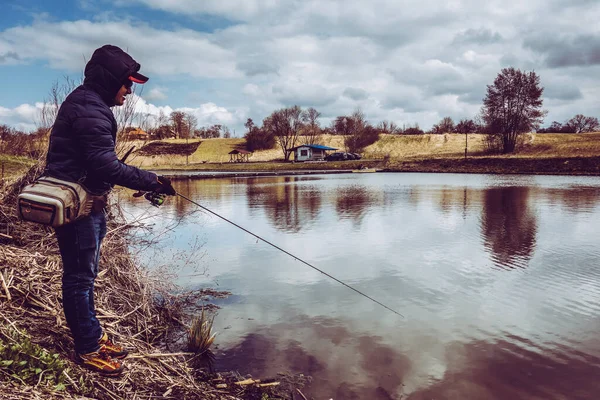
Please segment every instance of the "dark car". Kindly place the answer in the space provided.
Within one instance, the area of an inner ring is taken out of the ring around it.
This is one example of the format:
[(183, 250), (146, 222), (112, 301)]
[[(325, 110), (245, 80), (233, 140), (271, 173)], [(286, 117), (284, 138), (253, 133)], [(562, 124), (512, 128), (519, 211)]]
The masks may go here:
[(341, 152), (336, 152), (326, 156), (325, 159), (327, 161), (343, 161), (348, 160), (348, 156), (347, 153)]
[(362, 158), (359, 154), (355, 153), (343, 152), (337, 152), (330, 154), (324, 158), (327, 161), (339, 161), (354, 160), (358, 160)]

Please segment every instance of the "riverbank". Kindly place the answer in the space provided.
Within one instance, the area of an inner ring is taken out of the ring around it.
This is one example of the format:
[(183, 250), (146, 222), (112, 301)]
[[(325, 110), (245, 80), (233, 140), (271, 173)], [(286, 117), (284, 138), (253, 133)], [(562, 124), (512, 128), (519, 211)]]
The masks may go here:
[[(249, 162), (237, 163), (228, 162), (228, 152), (244, 146), (244, 139), (195, 139), (196, 149), (192, 154), (175, 153), (150, 156), (134, 152), (131, 163), (142, 168), (157, 171), (162, 171), (189, 176), (190, 171), (207, 172), (226, 172), (263, 173), (267, 172), (296, 174), (305, 171), (353, 171), (365, 168), (394, 172), (477, 173), (508, 174), (557, 174), (599, 175), (600, 133), (582, 134), (529, 134), (524, 136), (524, 144), (517, 153), (508, 155), (489, 155), (485, 153), (484, 136), (479, 134), (461, 135), (454, 134), (405, 136), (401, 135), (382, 135), (379, 141), (366, 148), (361, 160), (326, 162), (283, 162), (281, 149), (260, 150), (253, 153)], [(343, 138), (339, 136), (324, 135), (319, 138), (319, 143), (343, 150)], [(170, 139), (165, 142), (185, 144), (185, 140)], [(463, 156), (467, 142), (467, 159)], [(143, 149), (144, 143), (135, 143)]]
[(311, 163), (283, 163), (275, 162), (232, 164), (205, 164), (181, 166), (174, 166), (168, 169), (152, 169), (152, 171), (176, 179), (195, 179), (295, 175), (327, 174), (336, 173), (393, 172), (452, 173), (503, 174), (556, 175), (573, 175), (596, 176), (600, 175), (600, 157), (566, 157), (544, 158), (508, 157), (498, 157), (448, 158), (404, 160), (362, 160), (358, 161)]
[(381, 170), (392, 172), (469, 173), (494, 174), (522, 174), (545, 175), (600, 175), (600, 157), (558, 157), (550, 158), (516, 157), (482, 157), (462, 159), (425, 159), (413, 161), (393, 161)]
[(107, 378), (83, 369), (72, 361), (72, 342), (62, 310), (61, 291), (62, 268), (56, 239), (52, 228), (23, 223), (16, 214), (14, 204), (20, 188), (40, 173), (38, 166), (11, 185), (2, 187), (3, 194), (0, 200), (0, 341), (0, 396), (4, 399), (57, 399), (90, 398), (106, 400), (159, 398), (172, 399), (195, 398), (220, 400), (255, 399), (272, 393), (277, 387), (260, 388), (255, 385), (240, 386), (234, 383), (246, 377), (235, 374), (210, 374), (210, 358), (200, 357), (185, 347), (187, 333), (202, 309), (211, 310), (210, 299), (229, 295), (211, 290), (186, 290), (172, 284), (167, 274), (152, 273), (136, 263), (130, 249), (132, 237), (128, 233), (129, 227), (143, 225), (142, 221), (123, 221), (117, 203), (109, 207), (107, 234), (103, 244), (95, 295), (97, 314), (105, 331), (131, 351), (125, 362), (125, 372), (118, 378)]

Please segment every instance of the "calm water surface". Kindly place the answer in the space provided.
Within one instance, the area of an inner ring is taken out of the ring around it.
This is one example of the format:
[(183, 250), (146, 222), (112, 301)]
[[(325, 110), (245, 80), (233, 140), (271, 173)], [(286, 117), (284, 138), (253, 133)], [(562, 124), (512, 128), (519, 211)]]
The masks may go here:
[(157, 233), (170, 226), (159, 245), (153, 245), (144, 250), (143, 258), (154, 266), (176, 266), (178, 283), (194, 287), (208, 286), (231, 291), (234, 295), (219, 303), (222, 307), (216, 319), (218, 370), (235, 370), (265, 378), (282, 371), (312, 375), (314, 379), (308, 394), (320, 399), (600, 399), (600, 275), (599, 268), (600, 179), (589, 177), (511, 176), (432, 174), (376, 174), (357, 174), (178, 181), (175, 189), (399, 311), (406, 317), (401, 318), (216, 217), (196, 210), (182, 199), (171, 199), (160, 211), (140, 201), (127, 200), (125, 207), (128, 217), (151, 217)]

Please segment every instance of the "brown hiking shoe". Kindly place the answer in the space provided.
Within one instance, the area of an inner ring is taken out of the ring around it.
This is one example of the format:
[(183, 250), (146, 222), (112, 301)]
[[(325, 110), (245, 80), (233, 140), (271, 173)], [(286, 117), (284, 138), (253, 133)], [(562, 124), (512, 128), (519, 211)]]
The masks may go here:
[(101, 346), (99, 351), (104, 351), (111, 357), (117, 359), (122, 359), (128, 356), (128, 351), (121, 346), (114, 344), (108, 337), (107, 333), (103, 333), (103, 335), (98, 341), (99, 345)]
[(83, 354), (75, 353), (75, 362), (91, 370), (107, 376), (115, 377), (120, 375), (123, 370), (123, 366), (120, 361), (112, 359), (106, 351), (99, 350), (99, 351)]

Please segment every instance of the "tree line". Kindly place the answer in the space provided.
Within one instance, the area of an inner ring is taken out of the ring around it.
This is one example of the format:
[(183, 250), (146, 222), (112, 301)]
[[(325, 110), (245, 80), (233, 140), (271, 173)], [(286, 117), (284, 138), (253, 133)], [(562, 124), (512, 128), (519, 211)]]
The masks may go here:
[[(219, 124), (215, 124), (208, 126), (198, 127), (198, 119), (192, 113), (183, 111), (172, 111), (168, 116), (161, 110), (155, 120), (154, 124), (145, 123), (142, 128), (151, 138), (156, 139), (176, 138), (179, 139), (202, 138), (227, 138), (231, 137), (231, 131), (227, 126)], [(136, 129), (133, 127), (129, 127), (125, 129)]]

